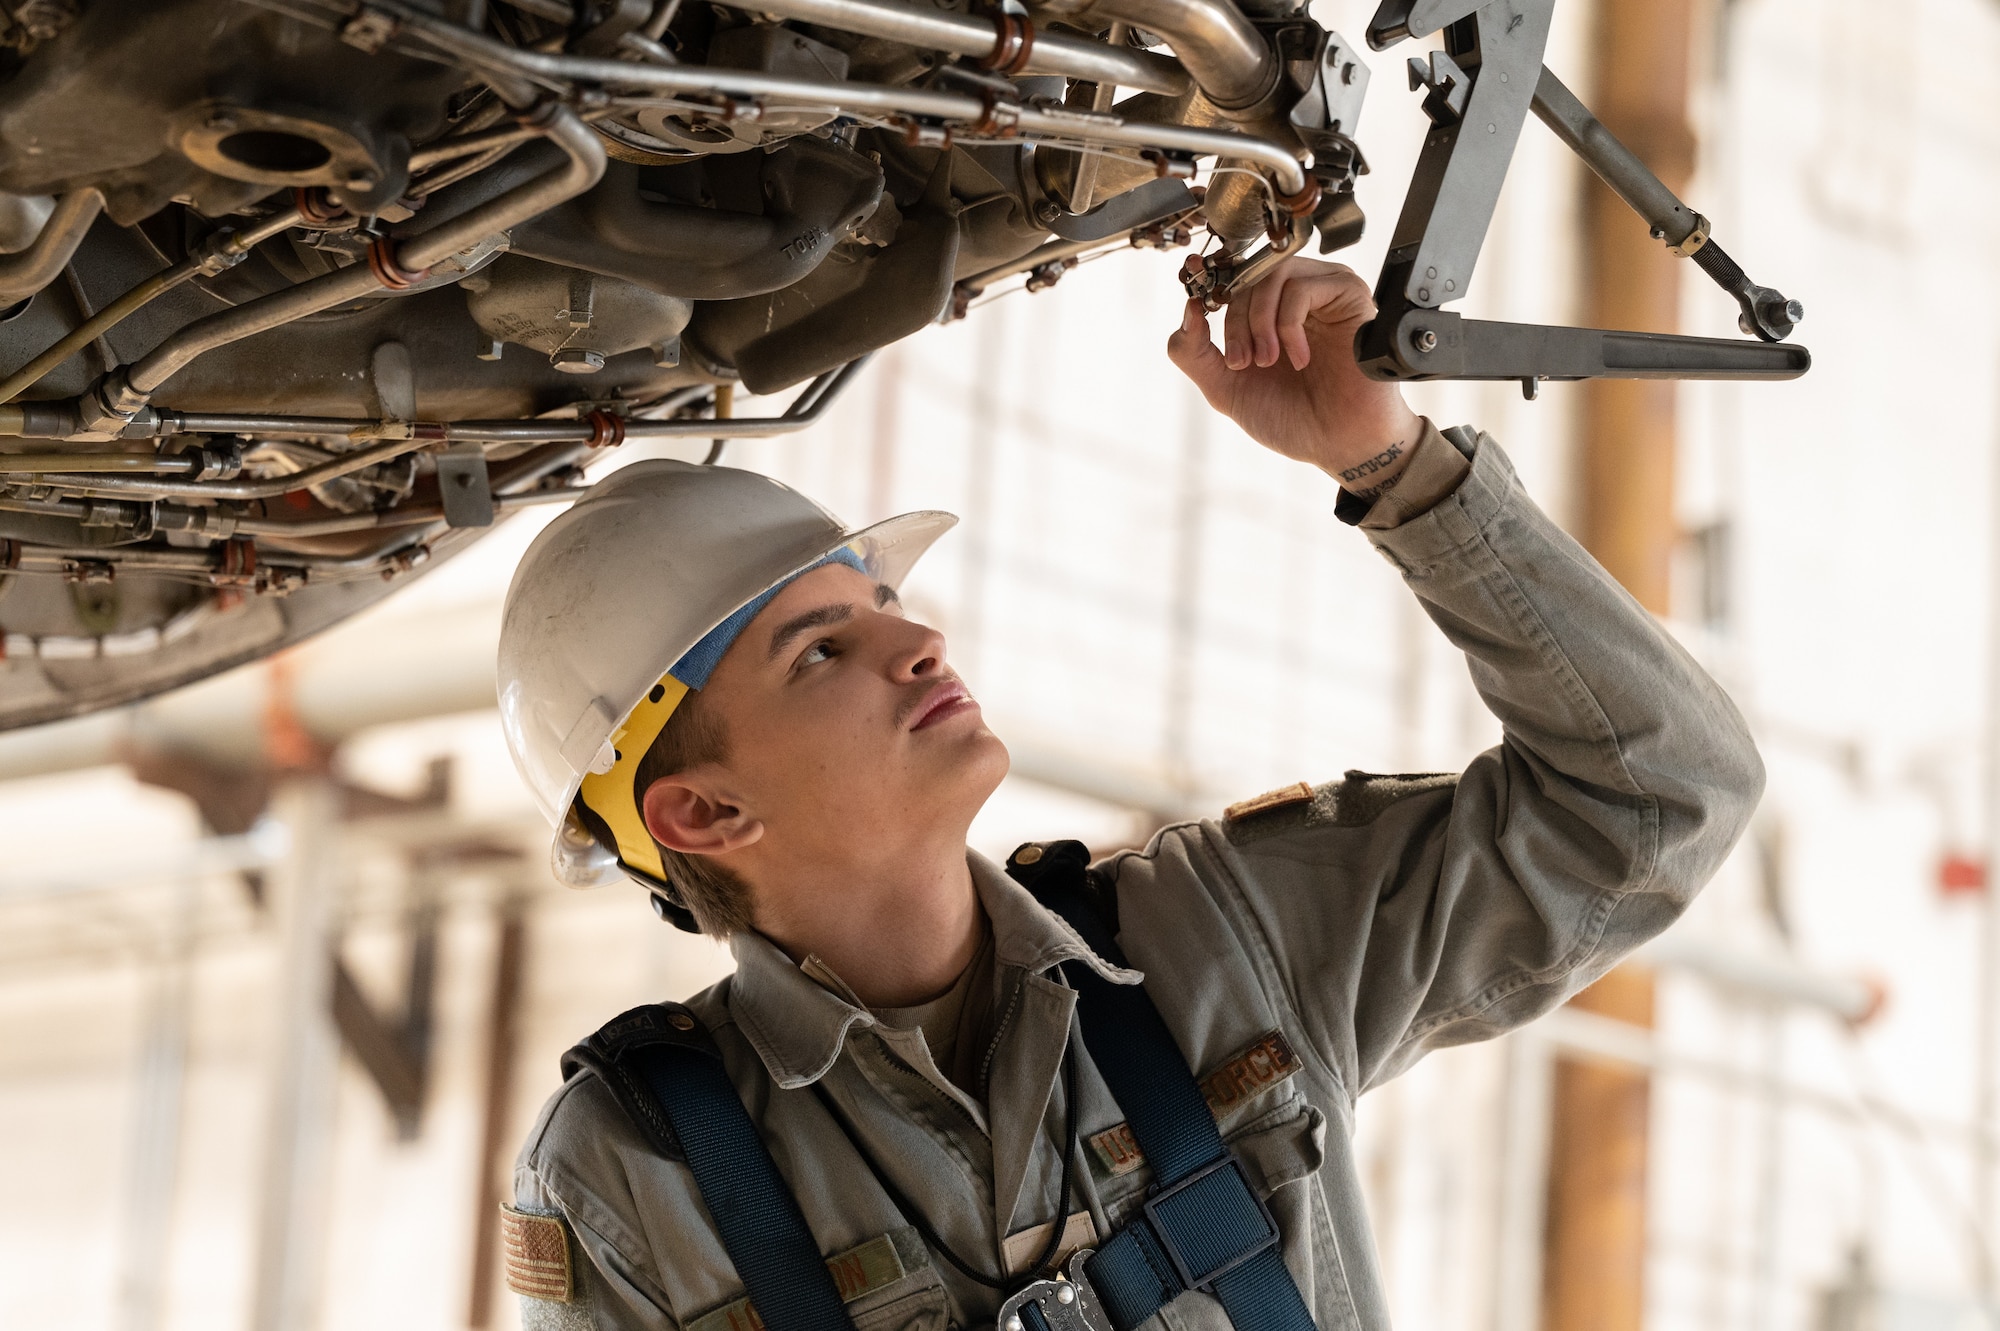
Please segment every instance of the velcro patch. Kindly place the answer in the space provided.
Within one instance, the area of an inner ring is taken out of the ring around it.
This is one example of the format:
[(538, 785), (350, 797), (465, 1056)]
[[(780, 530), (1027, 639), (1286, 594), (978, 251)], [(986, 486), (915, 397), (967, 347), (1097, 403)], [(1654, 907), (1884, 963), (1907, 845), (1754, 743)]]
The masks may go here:
[[(1206, 1103), (1218, 1119), (1246, 1100), (1285, 1081), (1301, 1067), (1299, 1059), (1281, 1032), (1273, 1030), (1208, 1074), (1200, 1084)], [(1129, 1174), (1145, 1161), (1128, 1124), (1123, 1122), (1090, 1137), (1088, 1142), (1102, 1167), (1111, 1178)]]
[(566, 1226), (560, 1217), (528, 1214), (502, 1204), (501, 1230), (506, 1286), (516, 1294), (557, 1303), (569, 1303), (574, 1295), (573, 1274)]
[(1301, 781), (1226, 806), (1223, 816), (1225, 821), (1234, 822), (1259, 814), (1311, 802), (1316, 796), (1311, 784)]
[[(902, 1278), (907, 1270), (891, 1235), (886, 1234), (827, 1259), (826, 1264), (842, 1302), (850, 1302)], [(689, 1322), (687, 1331), (764, 1331), (764, 1323), (746, 1296)]]

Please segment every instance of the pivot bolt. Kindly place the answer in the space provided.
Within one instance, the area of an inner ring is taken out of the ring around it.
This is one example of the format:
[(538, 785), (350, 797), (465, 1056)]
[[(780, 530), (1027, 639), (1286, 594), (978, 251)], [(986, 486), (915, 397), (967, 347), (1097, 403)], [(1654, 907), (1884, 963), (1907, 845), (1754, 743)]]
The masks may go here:
[(1426, 353), (1434, 351), (1438, 344), (1438, 336), (1434, 330), (1424, 329), (1415, 333), (1413, 337), (1413, 344), (1419, 352)]
[(551, 365), (560, 372), (572, 374), (592, 374), (601, 370), (606, 362), (604, 356), (597, 351), (574, 347), (565, 347), (557, 350), (551, 357)]
[(1073, 1303), (1076, 1297), (1074, 1289), (1066, 1283), (1058, 1287), (1055, 1297), (1058, 1303), (1066, 1306)]

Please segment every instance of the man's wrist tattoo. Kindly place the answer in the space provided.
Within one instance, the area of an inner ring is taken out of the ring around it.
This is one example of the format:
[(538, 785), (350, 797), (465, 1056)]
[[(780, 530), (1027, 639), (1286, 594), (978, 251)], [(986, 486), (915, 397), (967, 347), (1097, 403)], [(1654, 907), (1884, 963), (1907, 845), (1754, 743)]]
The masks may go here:
[(1356, 466), (1339, 472), (1339, 479), (1343, 482), (1351, 482), (1383, 470), (1403, 454), (1405, 448), (1400, 441), (1390, 445), (1380, 453)]
[(1379, 453), (1354, 467), (1342, 470), (1338, 474), (1339, 480), (1359, 499), (1372, 500), (1392, 489), (1401, 478), (1400, 473), (1371, 487), (1356, 489), (1352, 483), (1384, 470), (1404, 454), (1405, 448), (1401, 442), (1395, 442)]

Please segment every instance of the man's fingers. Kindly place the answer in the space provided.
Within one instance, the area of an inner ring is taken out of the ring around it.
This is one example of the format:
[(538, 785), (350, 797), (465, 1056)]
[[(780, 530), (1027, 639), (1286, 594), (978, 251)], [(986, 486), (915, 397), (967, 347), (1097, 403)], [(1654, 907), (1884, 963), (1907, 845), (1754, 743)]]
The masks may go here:
[(1314, 279), (1287, 283), (1276, 297), (1275, 336), (1282, 345), (1294, 370), (1304, 370), (1311, 361), (1311, 349), (1304, 327), (1306, 319), (1324, 300), (1328, 283), (1325, 279)]
[(1210, 339), (1205, 311), (1199, 302), (1191, 300), (1186, 303), (1182, 324), (1168, 339), (1167, 349), (1170, 360), (1195, 384), (1212, 406), (1219, 405), (1229, 370), (1224, 357)]
[(1223, 353), (1228, 367), (1233, 370), (1248, 369), (1253, 362), (1253, 350), (1249, 327), (1249, 293), (1235, 293), (1225, 308), (1223, 330)]
[(1312, 283), (1312, 276), (1282, 266), (1248, 293), (1248, 326), (1251, 338), (1254, 361), (1260, 368), (1276, 365), (1281, 349), (1281, 337), (1277, 326), (1280, 307), (1286, 292)]

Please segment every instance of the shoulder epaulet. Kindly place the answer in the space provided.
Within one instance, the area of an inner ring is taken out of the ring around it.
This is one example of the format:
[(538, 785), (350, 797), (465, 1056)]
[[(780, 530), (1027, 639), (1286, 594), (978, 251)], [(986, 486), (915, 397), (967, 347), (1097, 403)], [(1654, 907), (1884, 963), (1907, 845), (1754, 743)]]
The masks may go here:
[(684, 1152), (673, 1129), (654, 1096), (646, 1091), (623, 1064), (626, 1053), (644, 1046), (667, 1044), (688, 1048), (721, 1058), (712, 1036), (688, 1008), (678, 1003), (640, 1006), (621, 1014), (562, 1055), (561, 1070), (565, 1082), (580, 1072), (594, 1073), (609, 1089), (629, 1118), (640, 1128), (664, 1156), (684, 1161)]
[(1373, 822), (1390, 806), (1415, 795), (1453, 785), (1459, 777), (1451, 773), (1384, 775), (1351, 770), (1340, 780), (1315, 787), (1301, 781), (1231, 805), (1224, 811), (1223, 824), (1232, 839), (1248, 836), (1258, 839), (1297, 828), (1316, 826), (1361, 827)]

